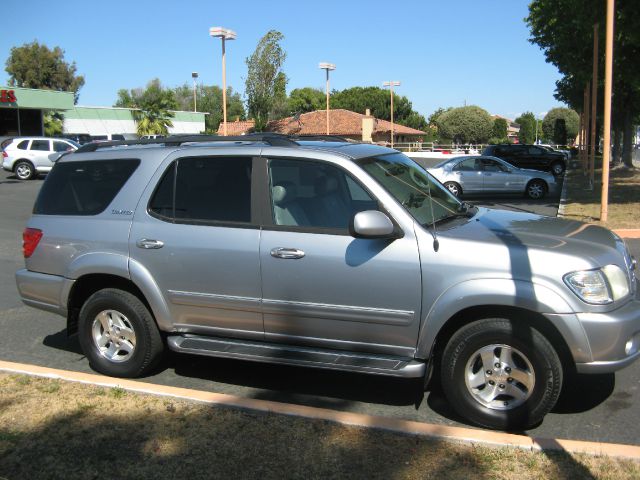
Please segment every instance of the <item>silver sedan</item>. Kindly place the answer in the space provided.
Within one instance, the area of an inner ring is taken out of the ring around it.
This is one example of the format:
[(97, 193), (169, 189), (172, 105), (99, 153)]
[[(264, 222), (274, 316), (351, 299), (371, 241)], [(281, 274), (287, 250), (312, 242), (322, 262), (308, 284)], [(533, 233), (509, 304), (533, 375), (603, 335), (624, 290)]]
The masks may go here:
[(558, 187), (555, 178), (552, 174), (540, 171), (518, 168), (498, 158), (490, 156), (465, 156), (448, 159), (427, 170), (456, 196), (486, 193), (523, 193), (531, 199), (541, 199), (548, 193), (555, 193)]

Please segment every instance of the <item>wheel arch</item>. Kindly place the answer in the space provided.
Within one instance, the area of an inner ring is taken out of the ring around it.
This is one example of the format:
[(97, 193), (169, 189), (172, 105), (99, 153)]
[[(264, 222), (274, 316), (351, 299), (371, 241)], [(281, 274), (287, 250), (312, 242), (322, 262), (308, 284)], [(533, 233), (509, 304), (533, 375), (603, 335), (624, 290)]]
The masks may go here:
[(516, 321), (525, 321), (540, 330), (559, 351), (570, 354), (562, 360), (570, 360), (571, 365), (577, 362), (588, 362), (592, 360), (591, 349), (583, 327), (570, 306), (563, 297), (549, 287), (530, 282), (510, 279), (474, 279), (453, 286), (441, 295), (428, 310), (422, 324), (418, 340), (416, 358), (432, 359), (438, 348), (450, 338), (452, 332), (471, 322), (484, 318), (494, 318), (501, 317)]
[(140, 289), (129, 279), (114, 274), (96, 273), (83, 275), (74, 281), (73, 285), (69, 293), (67, 304), (67, 330), (69, 335), (77, 333), (79, 312), (83, 305), (89, 297), (99, 290), (107, 288), (116, 288), (130, 293), (135, 296), (141, 301), (149, 311), (153, 313), (153, 309)]
[(429, 357), (433, 359), (437, 366), (447, 343), (456, 332), (465, 326), (478, 320), (490, 318), (503, 318), (535, 328), (550, 342), (558, 355), (565, 371), (575, 372), (575, 360), (567, 342), (554, 323), (542, 314), (525, 308), (505, 305), (480, 305), (465, 308), (459, 311), (446, 321), (435, 337)]

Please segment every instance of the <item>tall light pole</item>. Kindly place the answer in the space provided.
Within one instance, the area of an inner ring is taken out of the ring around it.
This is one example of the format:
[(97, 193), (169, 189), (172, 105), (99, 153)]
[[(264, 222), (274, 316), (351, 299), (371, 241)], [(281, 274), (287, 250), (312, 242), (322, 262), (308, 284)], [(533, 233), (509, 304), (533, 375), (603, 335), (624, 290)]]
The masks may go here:
[(329, 71), (336, 69), (335, 64), (328, 63), (324, 62), (319, 63), (319, 68), (326, 70), (326, 134), (329, 136), (330, 132), (329, 109), (330, 111), (329, 102)]
[(391, 149), (394, 145), (394, 119), (393, 96), (393, 86), (400, 86), (400, 81), (386, 81), (382, 83), (384, 87), (390, 87), (390, 96), (391, 100), (390, 104), (391, 114)]
[(194, 112), (198, 111), (197, 110), (196, 90), (196, 83), (198, 76), (198, 72), (192, 72), (193, 86), (193, 94), (194, 108)]
[(226, 90), (226, 84), (225, 41), (228, 40), (232, 40), (236, 39), (236, 32), (222, 27), (211, 27), (209, 31), (210, 36), (221, 38), (222, 44), (222, 83), (223, 105), (223, 135), (227, 136), (227, 113)]

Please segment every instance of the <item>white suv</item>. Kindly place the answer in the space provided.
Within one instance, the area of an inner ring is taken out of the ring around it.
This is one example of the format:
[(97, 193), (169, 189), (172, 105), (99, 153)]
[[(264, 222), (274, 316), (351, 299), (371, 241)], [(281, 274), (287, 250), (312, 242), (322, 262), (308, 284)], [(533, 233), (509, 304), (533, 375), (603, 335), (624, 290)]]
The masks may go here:
[(40, 173), (46, 173), (50, 171), (55, 161), (65, 152), (77, 150), (81, 146), (72, 140), (62, 139), (53, 139), (45, 137), (18, 137), (11, 140), (4, 148), (2, 152), (3, 160), (3, 169), (9, 171), (14, 172), (17, 177), (22, 180), (27, 180), (35, 178)]

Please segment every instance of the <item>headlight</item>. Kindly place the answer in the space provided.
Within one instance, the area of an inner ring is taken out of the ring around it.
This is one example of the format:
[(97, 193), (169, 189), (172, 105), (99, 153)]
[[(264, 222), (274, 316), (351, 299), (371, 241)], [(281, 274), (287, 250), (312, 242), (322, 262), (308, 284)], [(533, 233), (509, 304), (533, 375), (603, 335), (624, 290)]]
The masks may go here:
[(615, 265), (608, 265), (600, 269), (574, 272), (565, 275), (564, 281), (577, 296), (586, 303), (602, 305), (603, 304), (608, 304), (625, 297), (629, 294), (629, 286), (627, 276), (623, 270)]

